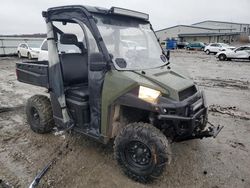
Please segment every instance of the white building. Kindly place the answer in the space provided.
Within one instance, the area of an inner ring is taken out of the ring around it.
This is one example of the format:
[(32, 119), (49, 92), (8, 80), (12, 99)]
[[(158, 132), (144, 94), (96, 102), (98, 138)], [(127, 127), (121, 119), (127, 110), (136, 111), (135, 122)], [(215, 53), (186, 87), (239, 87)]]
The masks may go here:
[(171, 39), (173, 38), (182, 41), (190, 42), (199, 41), (207, 43), (214, 42), (224, 42), (229, 43), (239, 41), (240, 37), (249, 36), (250, 34), (250, 24), (236, 23), (229, 22), (213, 21), (208, 20), (208, 21), (199, 22), (192, 25), (179, 25), (171, 27), (156, 31), (156, 34), (160, 40), (160, 41), (164, 41), (167, 39)]

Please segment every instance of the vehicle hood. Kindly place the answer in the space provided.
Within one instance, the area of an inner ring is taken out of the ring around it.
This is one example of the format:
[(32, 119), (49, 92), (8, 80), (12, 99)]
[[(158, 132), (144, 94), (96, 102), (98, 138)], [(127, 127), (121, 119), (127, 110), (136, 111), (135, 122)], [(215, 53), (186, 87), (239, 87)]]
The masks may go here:
[(227, 46), (229, 47), (223, 47), (220, 49), (225, 50), (234, 50), (236, 48), (232, 46)]
[(35, 51), (39, 52), (40, 50), (40, 48), (29, 48), (33, 51)]
[(217, 57), (221, 54), (226, 54), (230, 53), (235, 49), (228, 48), (226, 48), (222, 50), (217, 53), (216, 56)]
[(179, 100), (179, 92), (184, 90), (190, 87), (194, 86), (194, 82), (190, 79), (182, 74), (178, 71), (173, 69), (168, 69), (166, 65), (165, 67), (141, 71), (124, 71), (123, 74), (130, 79), (134, 80), (139, 85), (147, 87), (161, 91), (163, 93), (169, 97), (175, 100)]

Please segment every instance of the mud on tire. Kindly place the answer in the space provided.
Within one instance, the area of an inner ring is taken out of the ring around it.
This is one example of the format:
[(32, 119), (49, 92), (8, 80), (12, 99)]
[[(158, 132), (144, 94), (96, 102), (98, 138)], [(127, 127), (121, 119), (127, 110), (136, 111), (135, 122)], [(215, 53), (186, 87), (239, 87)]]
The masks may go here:
[(145, 183), (149, 182), (159, 177), (163, 172), (167, 164), (170, 159), (170, 150), (166, 136), (158, 129), (153, 126), (149, 124), (143, 123), (133, 123), (126, 126), (118, 135), (115, 140), (114, 150), (114, 154), (117, 161), (124, 173), (133, 180)]
[(54, 125), (53, 114), (51, 104), (49, 98), (45, 96), (41, 95), (35, 95), (28, 99), (27, 103), (26, 108), (27, 121), (33, 131), (40, 134), (48, 133), (49, 132), (53, 129)]

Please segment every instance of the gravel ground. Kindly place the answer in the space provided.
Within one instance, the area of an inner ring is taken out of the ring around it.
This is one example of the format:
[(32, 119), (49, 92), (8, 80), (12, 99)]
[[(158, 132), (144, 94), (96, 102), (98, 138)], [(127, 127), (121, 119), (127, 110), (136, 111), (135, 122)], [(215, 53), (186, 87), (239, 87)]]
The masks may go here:
[(61, 135), (56, 132), (44, 135), (37, 135), (30, 130), (26, 122), (24, 108), (27, 98), (35, 94), (44, 93), (44, 89), (17, 82), (15, 74), (15, 62), (21, 61), (13, 57), (0, 57), (0, 108), (7, 107), (15, 107), (12, 111), (0, 113), (0, 187), (27, 187), (38, 171), (46, 165), (53, 157), (57, 157), (57, 161), (42, 180), (39, 187), (53, 187), (57, 188), (66, 187), (105, 187), (109, 188), (117, 187), (121, 188), (126, 187), (140, 188), (147, 187), (157, 188), (174, 187), (207, 187), (211, 188), (226, 187), (250, 187), (250, 161), (249, 157), (250, 149), (250, 101), (250, 62), (241, 61), (218, 62), (213, 55), (206, 55), (201, 52), (194, 52), (176, 51), (171, 54), (171, 61), (172, 67), (187, 70), (198, 85), (207, 92), (208, 105), (213, 105), (209, 114), (210, 122), (225, 126), (216, 139), (193, 140), (172, 144), (172, 160), (165, 173), (160, 179), (148, 185), (139, 184), (127, 178), (119, 169), (113, 157), (112, 144), (104, 146), (75, 133)]

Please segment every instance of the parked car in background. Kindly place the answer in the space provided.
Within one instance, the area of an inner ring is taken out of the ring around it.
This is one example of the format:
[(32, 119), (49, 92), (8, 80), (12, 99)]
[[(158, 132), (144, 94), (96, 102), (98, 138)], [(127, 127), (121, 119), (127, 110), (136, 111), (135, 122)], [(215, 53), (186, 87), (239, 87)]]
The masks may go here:
[(189, 43), (187, 42), (177, 42), (177, 47), (178, 49), (182, 49), (186, 48)]
[(136, 50), (134, 49), (139, 50), (146, 50), (146, 47), (145, 47), (138, 43), (134, 41), (126, 40), (121, 40), (121, 41), (120, 43), (123, 48), (127, 50)]
[(186, 47), (187, 50), (204, 50), (205, 46), (205, 44), (201, 42), (196, 42), (192, 43), (189, 43)]
[(215, 54), (221, 51), (223, 51), (227, 49), (235, 49), (235, 47), (231, 46), (227, 45), (229, 44), (221, 43), (210, 43), (210, 44), (206, 46), (204, 50), (206, 54), (215, 53)]
[(250, 45), (248, 46), (242, 46), (235, 49), (236, 50), (227, 49), (223, 51), (218, 52), (216, 55), (217, 58), (222, 61), (226, 60), (237, 59), (246, 59), (250, 60)]
[[(65, 45), (60, 43), (60, 42), (59, 40), (57, 44), (58, 46), (58, 51), (59, 49), (58, 53), (60, 54), (65, 53), (78, 53), (80, 52), (79, 48), (74, 45)], [(48, 46), (47, 39), (44, 39), (44, 40), (41, 45), (39, 49), (38, 60), (39, 61), (48, 61)], [(91, 46), (91, 43), (90, 44)]]
[(40, 51), (38, 57), (38, 61), (47, 61), (48, 59), (48, 48), (47, 39), (45, 39), (42, 43), (40, 47)]
[(19, 58), (23, 57), (27, 57), (28, 59), (37, 58), (38, 58), (38, 56), (40, 49), (38, 48), (38, 44), (32, 44), (22, 43), (18, 45), (17, 52)]

